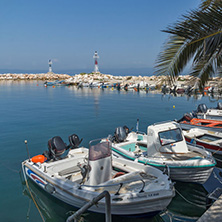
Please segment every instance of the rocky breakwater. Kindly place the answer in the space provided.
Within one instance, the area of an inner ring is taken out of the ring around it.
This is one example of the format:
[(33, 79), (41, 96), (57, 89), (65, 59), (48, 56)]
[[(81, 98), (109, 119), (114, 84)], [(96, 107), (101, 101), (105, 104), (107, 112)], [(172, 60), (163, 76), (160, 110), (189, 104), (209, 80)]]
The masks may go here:
[(17, 74), (8, 73), (4, 74), (0, 74), (0, 80), (44, 80), (42, 81), (49, 80), (62, 80), (69, 79), (70, 77), (70, 75), (64, 74), (45, 73), (33, 74)]
[[(167, 84), (168, 82), (168, 77), (166, 76), (119, 76), (115, 76), (108, 74), (104, 74), (98, 73), (100, 74), (79, 74), (72, 76), (64, 81), (68, 82), (66, 83), (77, 85), (80, 83), (96, 83), (94, 82), (103, 83), (109, 83), (107, 84), (119, 83), (123, 85), (125, 84), (129, 84), (129, 85), (133, 84), (148, 85), (152, 85), (157, 87), (157, 88), (162, 86), (163, 84)], [(191, 76), (179, 76), (178, 81), (186, 82), (190, 80)]]

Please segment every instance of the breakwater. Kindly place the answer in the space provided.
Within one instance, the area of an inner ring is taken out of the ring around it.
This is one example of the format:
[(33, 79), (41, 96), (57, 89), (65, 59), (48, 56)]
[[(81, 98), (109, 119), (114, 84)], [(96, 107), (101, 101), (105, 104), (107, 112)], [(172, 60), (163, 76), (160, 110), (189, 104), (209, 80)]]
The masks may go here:
[(30, 74), (16, 74), (8, 73), (6, 74), (0, 74), (0, 80), (61, 80), (70, 78), (72, 76), (65, 74), (60, 74), (48, 73)]
[[(168, 76), (154, 76), (156, 75), (150, 76), (126, 76), (116, 75), (97, 73), (92, 73), (88, 74), (84, 73), (73, 75), (52, 73), (48, 72), (49, 73), (27, 74), (22, 74), (10, 73), (0, 74), (0, 81), (9, 80), (41, 80), (46, 81), (61, 80), (65, 80), (65, 82), (70, 84), (77, 85), (80, 83), (92, 83), (94, 82), (111, 84), (115, 83), (126, 84), (141, 84), (145, 86), (146, 84), (151, 85), (155, 85), (157, 88), (163, 85), (169, 85)], [(175, 84), (178, 85), (190, 86), (194, 86), (196, 81), (192, 76), (186, 75), (181, 75), (176, 79)], [(209, 86), (215, 86), (222, 85), (222, 78), (214, 77), (206, 84)]]
[[(62, 74), (48, 73), (30, 74), (26, 74), (7, 73), (3, 74), (0, 74), (0, 80), (65, 80), (70, 83), (77, 84), (81, 82), (102, 82), (111, 83), (115, 82), (126, 83), (139, 83), (143, 81), (147, 83), (151, 83), (162, 84), (167, 82), (167, 77), (165, 76), (122, 76), (120, 75), (116, 76), (108, 74), (102, 74), (100, 73), (96, 74), (90, 73), (92, 74), (78, 74), (74, 75)], [(192, 78), (189, 76), (181, 76), (177, 79), (180, 81), (188, 81)]]

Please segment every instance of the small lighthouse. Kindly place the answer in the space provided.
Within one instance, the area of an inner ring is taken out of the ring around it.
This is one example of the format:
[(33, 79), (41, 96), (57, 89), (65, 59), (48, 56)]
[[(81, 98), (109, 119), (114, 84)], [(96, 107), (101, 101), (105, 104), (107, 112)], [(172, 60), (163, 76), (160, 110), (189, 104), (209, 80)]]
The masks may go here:
[(52, 73), (52, 60), (49, 60), (48, 65), (49, 63), (49, 73)]
[(95, 60), (94, 73), (101, 73), (99, 72), (98, 63), (98, 59), (99, 57), (97, 52), (96, 50), (93, 57)]

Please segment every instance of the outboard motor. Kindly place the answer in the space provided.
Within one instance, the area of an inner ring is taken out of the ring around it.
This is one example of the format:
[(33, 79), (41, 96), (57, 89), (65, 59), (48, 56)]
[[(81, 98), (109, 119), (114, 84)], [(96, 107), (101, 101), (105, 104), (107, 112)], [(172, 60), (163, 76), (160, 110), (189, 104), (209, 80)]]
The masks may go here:
[(80, 140), (78, 136), (79, 135), (73, 134), (70, 136), (69, 135), (69, 140), (70, 144), (69, 144), (68, 148), (75, 149), (73, 148), (78, 148), (83, 139)]
[(193, 117), (192, 113), (185, 113), (182, 119), (187, 121), (191, 121)]
[(204, 113), (206, 113), (208, 108), (207, 107), (205, 104), (199, 104), (197, 108), (197, 112)]
[(130, 130), (129, 129), (125, 124), (123, 127), (125, 129), (126, 135), (127, 136), (128, 135)]
[(217, 109), (222, 110), (222, 103), (220, 102), (218, 102), (217, 107)]
[[(48, 148), (49, 150), (48, 157), (46, 156), (47, 158), (57, 160), (65, 151), (67, 147), (65, 143), (63, 141), (61, 137), (57, 136), (56, 136), (52, 138), (48, 141)], [(45, 153), (44, 154), (45, 156)]]
[(115, 134), (114, 134), (116, 142), (122, 142), (126, 139), (127, 135), (126, 130), (122, 127), (117, 127), (115, 131)]
[(195, 110), (194, 109), (191, 113), (192, 118), (197, 118), (197, 111)]

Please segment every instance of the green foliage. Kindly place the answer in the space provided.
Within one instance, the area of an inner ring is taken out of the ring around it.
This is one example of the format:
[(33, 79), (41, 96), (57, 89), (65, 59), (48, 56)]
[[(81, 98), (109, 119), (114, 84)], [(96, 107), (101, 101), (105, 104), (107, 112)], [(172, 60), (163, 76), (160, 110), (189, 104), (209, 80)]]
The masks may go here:
[(192, 61), (192, 67), (190, 75), (199, 79), (199, 86), (203, 87), (208, 79), (214, 75), (215, 73), (220, 75), (222, 72), (222, 58), (221, 54), (222, 50), (222, 0), (204, 0), (198, 9), (190, 11), (187, 15), (183, 15), (182, 20), (162, 31), (170, 34), (169, 38), (164, 47), (163, 51), (159, 55), (156, 62), (156, 75), (166, 75), (170, 76), (171, 81), (174, 81), (176, 77), (180, 74), (189, 62)]

